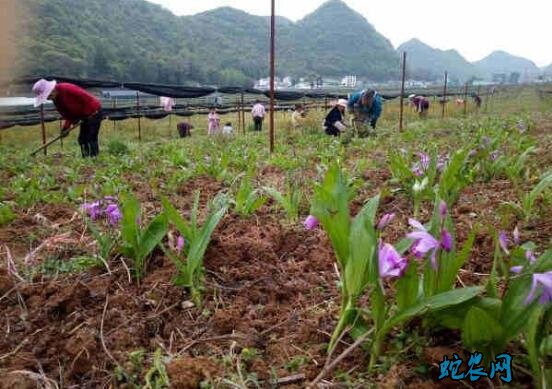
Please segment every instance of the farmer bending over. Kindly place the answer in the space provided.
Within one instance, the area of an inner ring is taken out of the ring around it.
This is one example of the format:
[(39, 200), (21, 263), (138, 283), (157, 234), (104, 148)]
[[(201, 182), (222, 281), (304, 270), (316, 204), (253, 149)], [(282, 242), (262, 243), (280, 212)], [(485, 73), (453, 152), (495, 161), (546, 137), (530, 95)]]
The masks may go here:
[(422, 96), (417, 96), (413, 94), (409, 96), (409, 99), (412, 105), (421, 118), (426, 116), (430, 106), (430, 102), (426, 97)]
[(42, 79), (35, 83), (32, 89), (35, 96), (35, 108), (49, 100), (53, 101), (56, 108), (59, 113), (65, 121), (62, 128), (61, 133), (63, 137), (67, 136), (72, 125), (81, 122), (78, 140), (83, 158), (90, 157), (96, 157), (99, 153), (99, 147), (98, 138), (99, 132), (103, 118), (100, 101), (95, 97), (83, 89), (73, 84), (67, 83), (57, 83), (55, 80), (49, 81)]
[(347, 100), (340, 99), (336, 105), (332, 108), (326, 117), (324, 123), (324, 129), (326, 134), (333, 136), (338, 136), (347, 129), (346, 125), (343, 122), (344, 114), (348, 104)]
[(252, 109), (251, 114), (254, 121), (254, 127), (255, 131), (262, 131), (262, 127), (265, 115), (266, 115), (266, 111), (264, 106), (263, 106), (259, 100), (256, 100), (256, 101)]
[(190, 121), (183, 121), (177, 124), (177, 128), (180, 138), (190, 137), (191, 135), (191, 131), (194, 127), (188, 122)]
[(365, 128), (369, 125), (375, 133), (377, 122), (382, 112), (382, 103), (381, 96), (375, 90), (365, 90), (352, 94), (348, 102), (349, 111), (353, 113), (353, 117), (352, 121), (355, 129), (361, 137), (368, 135), (370, 135), (370, 131)]

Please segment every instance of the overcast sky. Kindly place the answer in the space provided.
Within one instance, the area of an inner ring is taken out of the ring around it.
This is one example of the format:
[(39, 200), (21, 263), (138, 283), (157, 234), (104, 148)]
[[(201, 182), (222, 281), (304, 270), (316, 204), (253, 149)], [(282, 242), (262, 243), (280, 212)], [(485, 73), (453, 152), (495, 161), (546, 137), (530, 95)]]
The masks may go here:
[[(407, 40), (416, 37), (433, 47), (444, 49), (455, 48), (470, 61), (478, 60), (498, 49), (531, 59), (539, 66), (552, 64), (552, 49), (549, 41), (552, 37), (552, 24), (549, 19), (552, 12), (552, 0), (525, 0), (521, 1), (503, 0), (464, 0), (460, 1), (440, 0), (344, 0), (349, 6), (364, 15), (377, 30), (391, 40), (395, 47)], [(270, 0), (148, 0), (162, 5), (179, 15), (188, 15), (223, 6), (232, 6), (256, 15), (268, 15), (270, 11)], [(323, 0), (276, 0), (277, 14), (295, 21), (310, 13), (323, 3)]]

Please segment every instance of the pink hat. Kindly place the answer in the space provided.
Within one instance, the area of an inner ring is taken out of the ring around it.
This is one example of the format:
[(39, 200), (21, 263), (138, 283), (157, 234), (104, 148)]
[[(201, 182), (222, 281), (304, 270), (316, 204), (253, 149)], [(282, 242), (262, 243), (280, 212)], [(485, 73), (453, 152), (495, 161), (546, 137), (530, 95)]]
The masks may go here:
[(46, 101), (55, 88), (57, 83), (55, 80), (51, 81), (48, 81), (44, 79), (41, 79), (35, 83), (32, 89), (35, 96), (35, 101), (34, 106), (37, 107), (46, 102)]

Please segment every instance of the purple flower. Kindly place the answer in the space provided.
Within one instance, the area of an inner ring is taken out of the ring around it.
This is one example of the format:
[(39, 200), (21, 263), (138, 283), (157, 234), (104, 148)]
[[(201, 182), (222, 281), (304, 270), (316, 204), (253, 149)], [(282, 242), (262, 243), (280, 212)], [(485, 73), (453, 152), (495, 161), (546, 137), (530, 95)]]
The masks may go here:
[(499, 245), (506, 255), (509, 255), (510, 253), (509, 249), (508, 248), (509, 244), (509, 240), (507, 236), (506, 232), (502, 231), (499, 234)]
[(525, 304), (529, 304), (534, 300), (539, 284), (542, 285), (542, 293), (539, 300), (539, 304), (544, 304), (552, 302), (552, 271), (544, 273), (537, 273), (533, 274), (532, 286), (528, 295), (525, 301)]
[(520, 134), (522, 134), (526, 132), (527, 130), (527, 126), (524, 122), (520, 120), (517, 125), (517, 129), (519, 130)]
[(444, 228), (441, 232), (441, 246), (446, 252), (450, 252), (452, 251), (453, 243), (453, 239), (450, 233), (445, 229)]
[(178, 236), (176, 246), (176, 252), (180, 254), (183, 250), (185, 246), (185, 241), (184, 237), (180, 236)]
[(119, 224), (119, 223), (122, 218), (122, 214), (119, 208), (116, 204), (111, 204), (109, 205), (108, 205), (105, 211), (108, 217), (108, 221), (111, 226), (115, 226)]
[(442, 172), (446, 166), (446, 165), (448, 161), (448, 156), (446, 155), (442, 156), (439, 156), (437, 163), (437, 170), (440, 172)]
[(83, 211), (85, 211), (92, 220), (97, 220), (102, 214), (101, 206), (99, 201), (95, 201), (97, 202), (89, 203), (84, 203), (82, 207)]
[(396, 216), (396, 214), (394, 213), (389, 213), (387, 214), (386, 214), (382, 217), (377, 226), (377, 229), (381, 231), (382, 231), (393, 221)]
[(510, 269), (510, 272), (517, 274), (521, 273), (523, 269), (523, 266), (515, 266)]
[(498, 158), (500, 154), (499, 150), (497, 150), (493, 151), (490, 155), (490, 157), (492, 161), (496, 161)]
[(378, 261), (379, 267), (379, 274), (382, 279), (390, 278), (394, 278), (401, 277), (406, 269), (408, 265), (407, 260), (398, 253), (392, 245), (388, 244), (380, 244)]
[(443, 219), (447, 216), (448, 212), (448, 207), (445, 201), (441, 201), (439, 205), (439, 212), (442, 219)]
[(418, 177), (420, 177), (424, 175), (424, 170), (418, 165), (420, 164), (416, 164), (412, 169), (413, 174)]
[(471, 158), (472, 158), (476, 156), (477, 154), (477, 150), (473, 149), (469, 152), (468, 157)]
[(429, 169), (430, 164), (431, 160), (430, 156), (422, 152), (419, 152), (418, 155), (420, 159), (420, 164), (423, 170), (425, 170)]
[(106, 196), (105, 195), (104, 200), (111, 204), (112, 203), (116, 203), (117, 201), (117, 199), (115, 197), (111, 196)]
[(532, 250), (527, 250), (525, 254), (526, 259), (532, 264), (537, 261), (537, 259)]
[(519, 246), (521, 242), (520, 233), (520, 232), (517, 226), (516, 226), (513, 232), (514, 245)]
[(306, 219), (304, 223), (304, 227), (308, 230), (312, 230), (316, 229), (319, 225), (319, 221), (313, 215), (309, 215)]
[(437, 250), (442, 244), (430, 234), (421, 223), (413, 219), (409, 219), (409, 224), (416, 230), (406, 235), (408, 239), (414, 240), (414, 243), (411, 249), (412, 253), (419, 259), (424, 258), (427, 253), (431, 252), (431, 260), (433, 268), (437, 270), (436, 254)]
[(411, 170), (412, 170), (413, 174), (419, 177), (423, 176), (425, 173), (429, 168), (431, 159), (430, 159), (429, 155), (426, 154), (422, 152), (417, 153), (417, 154), (420, 159), (420, 161), (418, 162), (413, 166)]

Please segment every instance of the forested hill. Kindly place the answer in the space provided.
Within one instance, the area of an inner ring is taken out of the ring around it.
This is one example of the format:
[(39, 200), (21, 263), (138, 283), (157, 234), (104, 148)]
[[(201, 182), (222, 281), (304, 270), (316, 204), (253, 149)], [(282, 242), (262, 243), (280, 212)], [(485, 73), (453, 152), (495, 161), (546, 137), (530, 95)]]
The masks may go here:
[[(26, 32), (16, 39), (17, 45), (21, 48), (17, 68), (21, 74), (55, 74), (67, 76), (168, 83), (238, 84), (247, 85), (255, 79), (268, 75), (268, 63), (269, 21), (267, 17), (253, 16), (233, 8), (222, 8), (192, 16), (178, 17), (161, 7), (141, 0), (20, 0), (19, 4), (25, 8), (20, 20)], [(365, 18), (349, 8), (341, 0), (329, 0), (313, 13), (296, 23), (278, 17), (277, 67), (279, 76), (290, 75), (296, 77), (314, 76), (339, 77), (350, 73), (374, 80), (383, 80), (396, 77), (399, 68), (398, 55), (388, 40), (375, 31)]]

